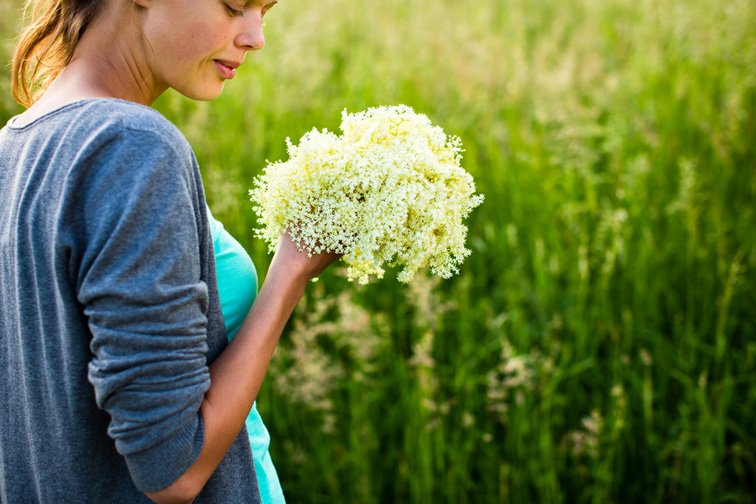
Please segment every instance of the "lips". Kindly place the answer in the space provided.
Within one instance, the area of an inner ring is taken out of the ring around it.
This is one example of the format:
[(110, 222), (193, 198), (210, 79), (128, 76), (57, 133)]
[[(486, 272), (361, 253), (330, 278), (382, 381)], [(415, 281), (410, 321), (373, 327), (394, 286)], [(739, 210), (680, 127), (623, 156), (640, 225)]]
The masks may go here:
[(225, 60), (214, 60), (215, 65), (221, 76), (225, 79), (231, 79), (236, 75), (236, 70), (240, 65), (241, 63), (233, 61)]

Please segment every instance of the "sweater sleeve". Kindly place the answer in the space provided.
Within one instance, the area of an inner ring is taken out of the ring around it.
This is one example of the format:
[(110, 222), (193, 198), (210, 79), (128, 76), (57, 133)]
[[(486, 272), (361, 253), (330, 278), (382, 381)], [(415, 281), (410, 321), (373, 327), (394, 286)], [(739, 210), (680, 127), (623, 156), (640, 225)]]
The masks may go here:
[(124, 128), (112, 136), (105, 132), (80, 150), (79, 173), (71, 178), (68, 190), (76, 193), (72, 218), (78, 222), (75, 277), (78, 298), (90, 326), (92, 355), (88, 371), (97, 404), (111, 416), (107, 434), (114, 440), (117, 451), (125, 458), (136, 487), (145, 492), (162, 489), (177, 479), (197, 458), (204, 442), (199, 409), (210, 382), (207, 360), (207, 331), (208, 287), (202, 278), (200, 245), (207, 232), (199, 172), (188, 144), (155, 131)]

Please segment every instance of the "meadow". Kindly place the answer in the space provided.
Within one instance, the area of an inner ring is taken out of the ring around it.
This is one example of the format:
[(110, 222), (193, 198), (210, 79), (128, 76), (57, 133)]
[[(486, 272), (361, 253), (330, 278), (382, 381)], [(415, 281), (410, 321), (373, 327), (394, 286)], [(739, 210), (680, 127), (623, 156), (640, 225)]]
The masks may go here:
[[(271, 452), (288, 499), (291, 503), (744, 503), (756, 500), (756, 90), (756, 4), (751, 0), (476, 0), (321, 0), (313, 2), (282, 1), (267, 17), (265, 51), (252, 53), (218, 100), (199, 104), (168, 92), (155, 105), (186, 134), (200, 162), (211, 209), (252, 255), (262, 279), (270, 259), (264, 243), (253, 236), (256, 221), (247, 192), (267, 161), (285, 158), (285, 137), (295, 140), (314, 127), (337, 131), (342, 109), (354, 112), (376, 105), (408, 104), (463, 141), (464, 163), (486, 200), (468, 219), (470, 256), (450, 281), (420, 275), (408, 286), (397, 283), (394, 271), (366, 286), (349, 283), (337, 267), (311, 285), (282, 338), (257, 404), (272, 436)], [(20, 1), (0, 0), (0, 53), (9, 62)], [(11, 100), (6, 66), (0, 82), (0, 125), (19, 109)]]

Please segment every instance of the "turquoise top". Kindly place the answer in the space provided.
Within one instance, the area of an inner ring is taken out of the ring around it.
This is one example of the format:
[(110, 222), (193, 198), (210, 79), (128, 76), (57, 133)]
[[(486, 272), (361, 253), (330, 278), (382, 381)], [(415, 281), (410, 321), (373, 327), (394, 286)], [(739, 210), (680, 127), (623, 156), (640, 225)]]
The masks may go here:
[[(236, 335), (256, 297), (258, 281), (256, 271), (253, 262), (242, 246), (226, 231), (221, 223), (215, 219), (208, 210), (209, 218), (213, 240), (216, 265), (216, 273), (222, 311), (229, 341)], [(269, 453), (270, 436), (254, 403), (245, 423), (248, 431), (259, 488), (263, 504), (280, 504), (285, 502), (278, 476)]]

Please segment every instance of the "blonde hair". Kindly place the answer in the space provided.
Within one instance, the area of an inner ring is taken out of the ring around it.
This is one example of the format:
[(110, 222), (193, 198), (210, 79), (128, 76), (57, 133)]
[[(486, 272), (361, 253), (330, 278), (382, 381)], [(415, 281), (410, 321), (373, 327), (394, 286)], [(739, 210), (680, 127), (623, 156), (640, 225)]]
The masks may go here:
[(104, 0), (25, 0), (24, 17), (27, 26), (20, 36), (14, 54), (12, 62), (11, 89), (14, 99), (26, 107), (31, 105), (71, 60), (74, 51), (89, 22), (94, 18)]

